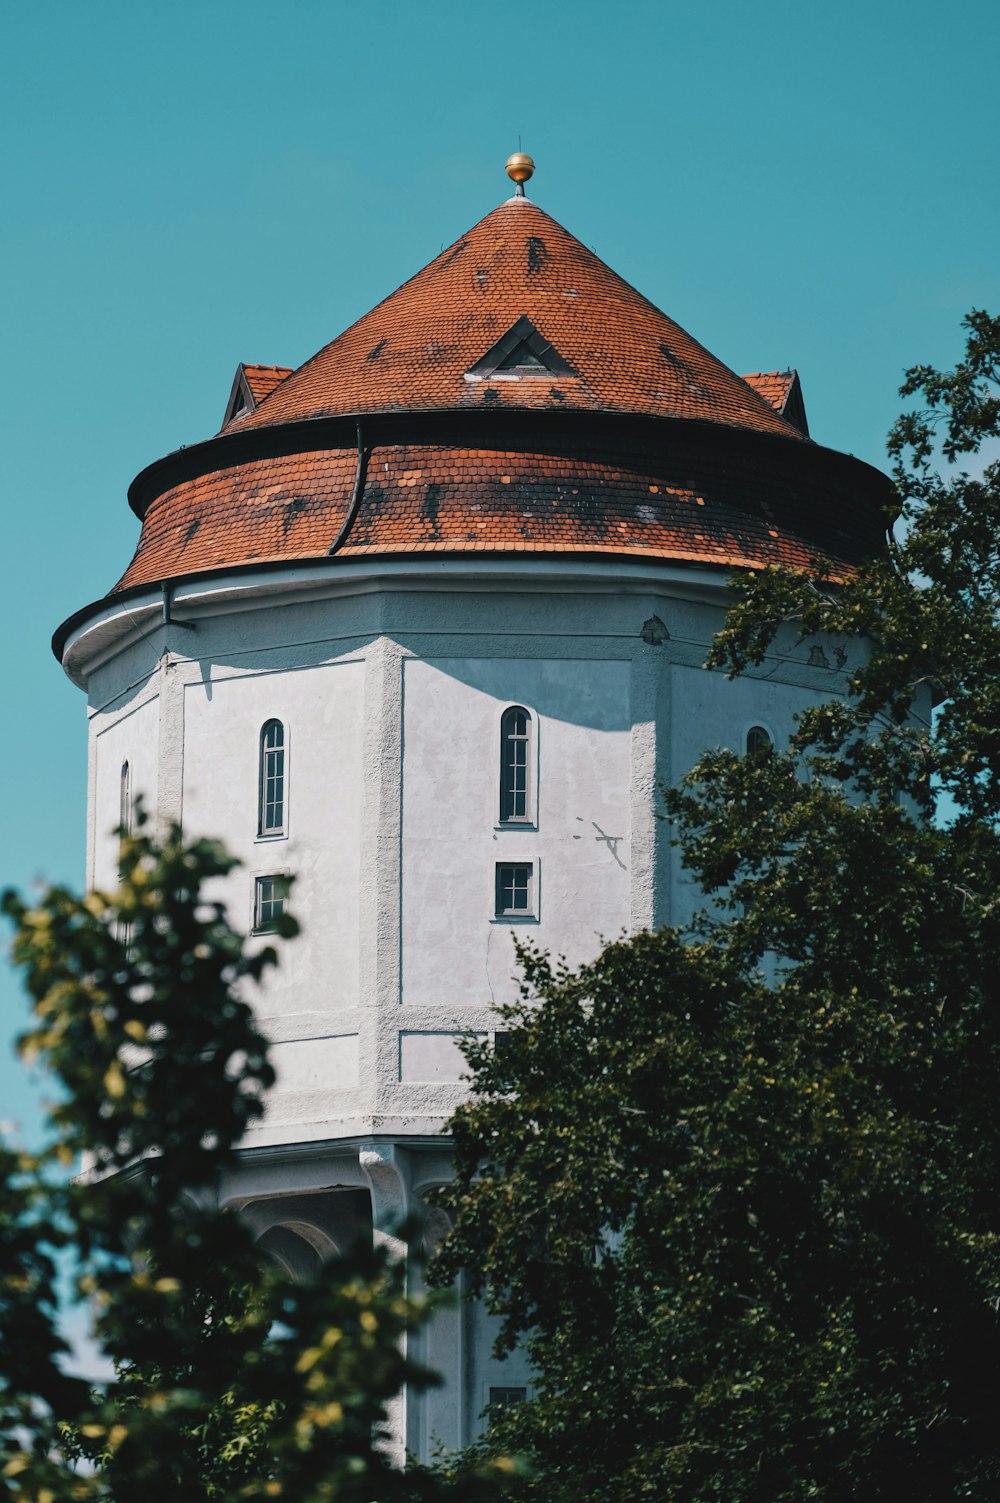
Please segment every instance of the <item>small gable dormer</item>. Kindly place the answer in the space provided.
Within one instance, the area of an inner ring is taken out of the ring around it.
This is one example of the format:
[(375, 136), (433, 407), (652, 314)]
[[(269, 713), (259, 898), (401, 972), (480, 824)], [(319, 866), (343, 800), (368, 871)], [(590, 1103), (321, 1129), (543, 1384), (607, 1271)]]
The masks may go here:
[(749, 385), (782, 417), (806, 437), (809, 433), (800, 380), (797, 370), (790, 369), (784, 371), (756, 372), (744, 375), (742, 379)]
[(241, 363), (237, 368), (227, 405), (222, 426), (223, 430), (233, 422), (251, 412), (292, 372), (292, 368), (266, 365), (249, 365)]
[(466, 380), (571, 377), (579, 374), (559, 353), (526, 316), (522, 316), (466, 373)]
[(801, 385), (798, 373), (794, 370), (789, 373), (791, 377), (788, 393), (780, 414), (808, 438), (809, 431)]

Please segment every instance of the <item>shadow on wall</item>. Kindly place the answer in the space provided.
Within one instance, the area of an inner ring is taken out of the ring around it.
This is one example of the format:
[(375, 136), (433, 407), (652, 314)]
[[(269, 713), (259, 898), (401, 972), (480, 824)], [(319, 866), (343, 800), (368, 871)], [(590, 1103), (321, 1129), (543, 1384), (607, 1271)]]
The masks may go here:
[[(442, 672), (500, 701), (519, 702), (525, 698), (524, 670), (530, 664), (537, 713), (597, 730), (628, 730), (628, 686), (633, 656), (650, 652), (648, 599), (603, 596), (599, 604), (585, 596), (495, 591), (407, 592), (387, 590), (329, 600), (277, 603), (267, 609), (187, 617), (187, 630), (177, 622), (151, 629), (93, 676), (93, 703), (123, 709), (140, 697), (157, 669), (195, 665), (206, 701), (212, 699), (219, 672), (281, 673), (366, 653), (372, 642), (386, 637), (417, 658), (434, 662)], [(590, 662), (616, 665), (623, 691), (608, 697), (605, 685), (589, 684), (588, 676), (570, 665)]]

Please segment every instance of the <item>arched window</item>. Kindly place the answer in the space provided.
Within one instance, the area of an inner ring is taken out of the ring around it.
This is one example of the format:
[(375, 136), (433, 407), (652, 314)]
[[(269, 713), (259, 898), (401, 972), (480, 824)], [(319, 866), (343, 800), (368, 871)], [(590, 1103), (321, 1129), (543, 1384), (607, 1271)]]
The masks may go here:
[(768, 731), (761, 726), (755, 725), (748, 730), (746, 737), (746, 754), (760, 753), (772, 747), (772, 739)]
[(129, 761), (125, 760), (122, 764), (120, 775), (120, 794), (119, 827), (123, 839), (131, 834), (132, 826), (132, 808), (130, 768)]
[(501, 824), (516, 823), (530, 823), (533, 817), (532, 804), (531, 767), (532, 717), (524, 707), (515, 705), (507, 708), (501, 717), (500, 751), (500, 783), (499, 816)]
[(265, 723), (260, 732), (259, 769), (259, 801), (258, 836), (283, 835), (285, 830), (286, 784), (286, 742), (284, 726), (280, 720), (272, 719)]

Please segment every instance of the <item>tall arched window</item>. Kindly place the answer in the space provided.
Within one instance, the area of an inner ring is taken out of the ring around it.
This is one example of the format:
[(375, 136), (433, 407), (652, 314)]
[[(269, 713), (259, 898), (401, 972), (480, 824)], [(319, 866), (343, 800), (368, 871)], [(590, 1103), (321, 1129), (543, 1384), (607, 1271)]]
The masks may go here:
[(758, 725), (754, 725), (748, 731), (746, 737), (746, 754), (760, 753), (772, 747), (772, 738), (766, 729)]
[(120, 796), (119, 825), (123, 839), (132, 833), (132, 813), (131, 780), (129, 760), (125, 760), (122, 764), (120, 775)]
[(284, 835), (286, 800), (286, 742), (284, 726), (280, 720), (273, 719), (265, 722), (260, 734), (259, 767), (259, 799), (258, 836)]
[(533, 817), (532, 802), (531, 770), (532, 717), (524, 707), (515, 705), (507, 708), (501, 717), (499, 818), (501, 824), (516, 823), (530, 823)]

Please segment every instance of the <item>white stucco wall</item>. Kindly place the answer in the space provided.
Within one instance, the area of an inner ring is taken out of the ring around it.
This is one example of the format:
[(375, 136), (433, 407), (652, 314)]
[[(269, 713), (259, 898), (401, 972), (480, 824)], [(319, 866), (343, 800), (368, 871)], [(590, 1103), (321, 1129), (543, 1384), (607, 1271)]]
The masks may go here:
[[(725, 606), (720, 580), (682, 571), (545, 564), (534, 572), (524, 561), (498, 579), (467, 564), (417, 575), (383, 565), (370, 579), (342, 567), (327, 581), (250, 577), (245, 586), (187, 585), (193, 631), (166, 625), (132, 601), (119, 626), (121, 651), (107, 648), (114, 623), (100, 626), (100, 655), (92, 675), (92, 854), (95, 879), (114, 883), (120, 764), (129, 756), (133, 786), (191, 834), (217, 835), (243, 864), (220, 888), (238, 928), (250, 930), (254, 878), (271, 872), (295, 877), (292, 906), (304, 929), (259, 999), (263, 1025), (273, 1041), (279, 1083), (254, 1143), (333, 1140), (358, 1130), (419, 1135), (438, 1131), (464, 1092), (460, 1036), (487, 1037), (497, 1025), (496, 1006), (517, 996), (516, 935), (577, 963), (594, 955), (603, 939), (665, 920), (684, 922), (700, 901), (658, 820), (660, 784), (681, 777), (707, 745), (741, 746), (751, 723), (785, 738), (801, 705), (836, 691), (839, 673), (810, 663), (810, 648), (788, 631), (763, 667), (734, 682), (700, 667)], [(505, 828), (498, 821), (499, 733), (503, 707), (517, 703), (533, 715), (534, 820)], [(280, 840), (256, 837), (259, 730), (273, 716), (287, 731), (287, 828)], [(531, 862), (538, 908), (529, 920), (503, 920), (494, 913), (497, 862)]]
[[(628, 927), (630, 840), (629, 779), (630, 729), (628, 660), (493, 658), (407, 660), (404, 666), (403, 779), (402, 1002), (406, 1005), (489, 1005), (517, 998), (512, 936), (520, 935), (577, 963), (596, 954), (601, 936), (614, 937)], [(537, 782), (534, 828), (499, 824), (500, 714), (511, 703), (528, 707), (534, 724), (532, 771)], [(499, 921), (495, 916), (495, 869), (498, 862), (533, 862), (537, 891), (537, 919)]]
[[(220, 839), (241, 864), (217, 888), (236, 926), (249, 933), (253, 925), (254, 886), (258, 876), (286, 875), (294, 879), (289, 901), (303, 932), (293, 943), (279, 942), (281, 965), (268, 975), (257, 1005), (263, 1025), (271, 1039), (277, 1083), (270, 1096), (263, 1134), (308, 1122), (328, 1122), (333, 1107), (358, 1112), (361, 1077), (359, 1023), (359, 918), (364, 662), (350, 656), (303, 668), (246, 669), (241, 663), (201, 661), (199, 677), (184, 684), (182, 819), (186, 837), (207, 833)], [(260, 730), (272, 717), (281, 721), (285, 732), (285, 834), (257, 836)], [(276, 943), (270, 935), (250, 943)]]
[(118, 707), (95, 726), (92, 743), (93, 778), (92, 845), (88, 867), (91, 885), (101, 890), (113, 890), (118, 884), (118, 837), (114, 834), (120, 818), (121, 774), (123, 763), (128, 760), (132, 802), (140, 795), (148, 812), (153, 815), (157, 805), (158, 773), (159, 696), (154, 694), (137, 704)]
[[(91, 870), (97, 883), (115, 885), (120, 763), (129, 758), (133, 789), (186, 832), (220, 837), (243, 865), (219, 886), (237, 927), (250, 930), (253, 876), (284, 871), (296, 878), (291, 904), (303, 927), (258, 1002), (279, 1077), (265, 1122), (250, 1133), (244, 1163), (223, 1194), (259, 1221), (262, 1235), (289, 1237), (308, 1227), (336, 1240), (340, 1211), (357, 1221), (357, 1197), (369, 1197), (376, 1234), (392, 1240), (394, 1220), (421, 1205), (421, 1186), (447, 1176), (447, 1157), (436, 1138), (465, 1090), (459, 1036), (489, 1037), (498, 1024), (495, 1006), (518, 994), (512, 939), (517, 934), (578, 964), (624, 930), (688, 918), (699, 901), (658, 819), (659, 784), (680, 778), (707, 745), (742, 746), (748, 726), (761, 723), (780, 743), (803, 704), (837, 693), (842, 677), (788, 632), (762, 667), (734, 683), (701, 667), (725, 606), (722, 579), (695, 570), (514, 560), (498, 564), (331, 565), (330, 575), (259, 575), (178, 586), (173, 605), (196, 629), (163, 626), (159, 597), (106, 610), (94, 633), (94, 666), (88, 669), (85, 634), (69, 647), (75, 673), (88, 677), (91, 706)], [(420, 1352), (446, 1375), (443, 1389), (401, 1402), (396, 1432), (421, 1454), (472, 1439), (490, 1387), (528, 1382), (522, 1358), (498, 1365), (489, 1355), (494, 1326), (479, 1309), (445, 1311), (420, 1341)], [(501, 828), (497, 819), (500, 714), (508, 704), (523, 704), (534, 717), (535, 820), (528, 826)], [(279, 839), (256, 838), (259, 727), (274, 716), (287, 730), (287, 833)], [(539, 889), (536, 921), (496, 921), (496, 862), (533, 862)]]
[[(283, 947), (281, 967), (266, 983), (266, 1015), (308, 1011), (321, 1015), (358, 1006), (358, 892), (359, 888), (363, 662), (350, 660), (290, 671), (246, 671), (205, 664), (202, 678), (185, 685), (183, 759), (183, 828), (188, 838), (205, 833), (221, 840), (242, 864), (220, 887), (236, 925), (250, 931), (255, 877), (286, 872), (294, 878), (292, 905), (305, 931), (301, 940)], [(286, 834), (257, 838), (260, 727), (274, 717), (285, 726)]]

